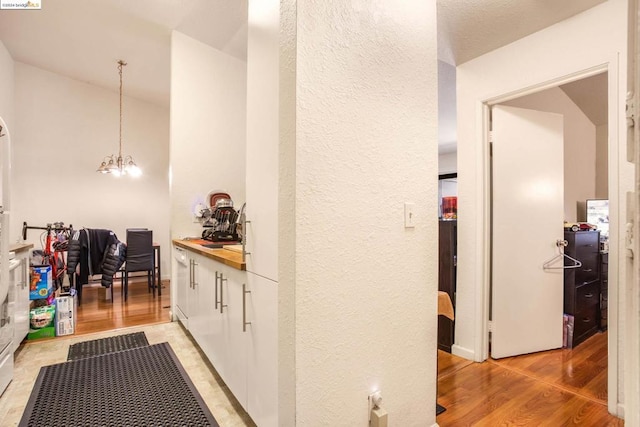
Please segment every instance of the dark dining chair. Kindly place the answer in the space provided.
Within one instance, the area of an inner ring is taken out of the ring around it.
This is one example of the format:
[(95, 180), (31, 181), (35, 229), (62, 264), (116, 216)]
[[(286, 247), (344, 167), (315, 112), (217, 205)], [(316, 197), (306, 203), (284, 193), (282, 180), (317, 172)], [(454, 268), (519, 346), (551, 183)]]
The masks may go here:
[(149, 292), (153, 292), (155, 298), (155, 257), (153, 245), (153, 231), (144, 229), (127, 229), (127, 250), (125, 262), (123, 269), (123, 284), (122, 289), (124, 300), (127, 301), (128, 291), (128, 281), (130, 272), (137, 272), (146, 271), (147, 275)]

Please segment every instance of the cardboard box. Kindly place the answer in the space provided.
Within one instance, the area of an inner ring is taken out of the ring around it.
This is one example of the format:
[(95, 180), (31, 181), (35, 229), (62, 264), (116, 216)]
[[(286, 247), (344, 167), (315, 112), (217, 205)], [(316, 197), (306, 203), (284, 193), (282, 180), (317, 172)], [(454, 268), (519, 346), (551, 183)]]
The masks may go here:
[(55, 336), (55, 316), (56, 308), (52, 305), (47, 305), (49, 306), (40, 307), (30, 310), (30, 316), (29, 331), (26, 339), (30, 340)]
[(65, 295), (55, 298), (56, 313), (55, 317), (56, 329), (56, 336), (70, 335), (75, 333), (76, 311), (76, 296)]
[(29, 296), (31, 300), (48, 298), (52, 292), (53, 283), (51, 266), (32, 266), (30, 269), (30, 291)]

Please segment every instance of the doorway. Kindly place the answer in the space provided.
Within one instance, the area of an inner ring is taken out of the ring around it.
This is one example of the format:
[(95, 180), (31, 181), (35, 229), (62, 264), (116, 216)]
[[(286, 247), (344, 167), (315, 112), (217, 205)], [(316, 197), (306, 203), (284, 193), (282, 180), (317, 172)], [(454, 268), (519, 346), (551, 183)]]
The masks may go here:
[[(491, 207), (490, 334), (489, 353), (493, 362), (607, 404), (607, 276), (602, 274), (609, 245), (608, 224), (579, 231), (563, 231), (562, 222), (576, 224), (586, 222), (586, 205), (588, 200), (608, 200), (607, 73), (604, 72), (491, 105)], [(563, 254), (581, 258), (577, 262), (569, 261)], [(566, 238), (570, 247), (562, 246)], [(580, 249), (576, 256), (576, 244)]]

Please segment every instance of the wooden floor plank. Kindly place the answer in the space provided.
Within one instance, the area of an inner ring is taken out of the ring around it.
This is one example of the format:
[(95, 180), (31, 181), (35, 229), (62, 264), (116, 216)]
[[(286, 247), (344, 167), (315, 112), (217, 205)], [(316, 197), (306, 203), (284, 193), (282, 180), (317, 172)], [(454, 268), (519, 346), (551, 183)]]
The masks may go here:
[(114, 280), (114, 303), (110, 299), (110, 290), (108, 291), (99, 284), (83, 285), (82, 304), (77, 307), (76, 335), (93, 333), (128, 327), (168, 322), (170, 307), (170, 292), (169, 281), (163, 281), (162, 296), (154, 295), (148, 292), (146, 279), (135, 279), (129, 282), (129, 294), (126, 302), (124, 302), (121, 293), (121, 285), (120, 280)]
[(601, 333), (592, 337), (573, 350), (562, 349), (479, 363), (471, 362), (443, 352), (438, 352), (438, 400), (447, 410), (436, 418), (441, 427), (451, 426), (579, 426), (584, 427), (623, 426), (624, 422), (608, 413), (606, 388), (607, 382), (607, 333)]

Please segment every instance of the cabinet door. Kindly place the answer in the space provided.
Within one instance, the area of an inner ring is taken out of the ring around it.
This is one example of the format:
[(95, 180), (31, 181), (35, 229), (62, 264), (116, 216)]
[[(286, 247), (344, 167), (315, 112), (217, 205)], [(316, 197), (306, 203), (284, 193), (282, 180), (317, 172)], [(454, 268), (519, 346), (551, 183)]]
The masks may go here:
[(218, 343), (221, 347), (223, 354), (223, 371), (221, 377), (242, 406), (247, 409), (246, 339), (242, 331), (243, 309), (242, 286), (245, 273), (226, 266), (222, 271), (222, 277), (219, 281), (219, 301), (220, 317), (222, 321), (222, 338)]
[(265, 202), (249, 198), (251, 193), (249, 190), (249, 183), (247, 183), (247, 204), (246, 213), (247, 221), (251, 221), (246, 226), (246, 249), (248, 253), (246, 257), (246, 270), (273, 280), (277, 280), (277, 264), (278, 260), (277, 256), (278, 252), (277, 245), (278, 238), (277, 231), (277, 212), (273, 211), (270, 212), (265, 209)]
[(190, 292), (192, 275), (192, 271), (187, 252), (181, 248), (173, 247), (174, 255), (172, 259), (172, 283), (175, 283), (176, 291), (176, 297), (174, 313), (176, 318), (182, 323), (185, 328), (189, 329), (188, 322), (189, 313), (188, 310), (188, 293)]
[(247, 257), (247, 271), (252, 272), (277, 281), (278, 201), (279, 146), (280, 140), (279, 117), (279, 29), (279, 3), (274, 0), (249, 3), (249, 22), (247, 48), (247, 55), (250, 59), (247, 63), (247, 93), (246, 172), (246, 207), (247, 219), (252, 222), (247, 225), (247, 250), (252, 254)]
[(25, 252), (17, 257), (20, 263), (12, 272), (13, 280), (11, 284), (15, 287), (15, 292), (14, 329), (13, 351), (15, 351), (26, 336), (29, 330), (29, 309), (30, 305), (29, 294), (29, 289), (27, 281), (28, 274), (27, 270), (28, 266), (28, 252)]
[(277, 326), (278, 292), (277, 283), (248, 272), (246, 290), (251, 292), (245, 294), (246, 308), (246, 321), (252, 323), (246, 327), (246, 334), (248, 341), (247, 364), (248, 386), (248, 405), (247, 412), (259, 427), (278, 426), (278, 396), (277, 392), (278, 376), (278, 339)]
[(204, 352), (207, 353), (207, 349), (206, 334), (208, 325), (206, 319), (203, 302), (206, 285), (209, 280), (205, 257), (195, 254), (190, 254), (189, 258), (191, 262), (192, 276), (192, 284), (189, 290), (187, 299), (189, 318), (189, 330), (193, 337)]

